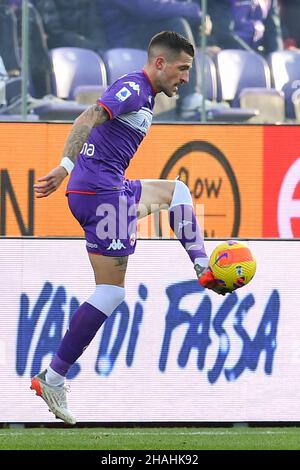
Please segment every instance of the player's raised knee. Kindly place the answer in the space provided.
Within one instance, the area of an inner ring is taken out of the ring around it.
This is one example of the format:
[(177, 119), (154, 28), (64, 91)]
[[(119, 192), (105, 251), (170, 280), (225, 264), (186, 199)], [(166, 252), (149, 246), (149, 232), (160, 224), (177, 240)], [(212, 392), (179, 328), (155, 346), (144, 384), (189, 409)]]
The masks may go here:
[(109, 317), (119, 305), (124, 301), (125, 297), (125, 288), (114, 285), (104, 284), (100, 284), (96, 286), (95, 290), (92, 296), (86, 301), (102, 312)]
[(185, 183), (179, 180), (175, 180), (175, 186), (170, 206), (171, 207), (184, 204), (187, 205), (193, 205), (192, 199), (189, 188), (188, 187)]

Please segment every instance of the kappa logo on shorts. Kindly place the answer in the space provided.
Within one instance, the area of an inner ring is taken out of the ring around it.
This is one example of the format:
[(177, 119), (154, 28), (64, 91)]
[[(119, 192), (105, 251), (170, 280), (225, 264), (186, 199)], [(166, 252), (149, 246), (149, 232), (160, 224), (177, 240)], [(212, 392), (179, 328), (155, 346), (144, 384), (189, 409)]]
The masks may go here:
[(126, 249), (126, 248), (122, 242), (121, 243), (120, 239), (113, 239), (110, 245), (107, 249), (108, 252), (108, 250), (112, 250), (116, 251), (117, 250)]
[(130, 91), (127, 87), (123, 87), (115, 96), (117, 97), (119, 101), (124, 101), (129, 98), (130, 95), (131, 97), (131, 93)]

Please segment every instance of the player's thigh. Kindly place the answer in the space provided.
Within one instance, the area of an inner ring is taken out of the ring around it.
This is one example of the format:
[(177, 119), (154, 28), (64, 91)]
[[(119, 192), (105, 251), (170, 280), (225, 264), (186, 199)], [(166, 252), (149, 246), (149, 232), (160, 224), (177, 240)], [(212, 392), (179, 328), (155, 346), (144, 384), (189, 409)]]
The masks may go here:
[(156, 212), (162, 209), (167, 209), (170, 205), (172, 199), (175, 186), (175, 181), (169, 180), (141, 180), (142, 191), (141, 192), (141, 198), (139, 202), (138, 209), (139, 219), (151, 213)]
[(94, 271), (95, 280), (96, 284), (107, 284), (119, 286), (124, 287), (125, 276), (127, 267), (128, 256), (115, 257), (99, 255), (88, 253), (90, 261)]

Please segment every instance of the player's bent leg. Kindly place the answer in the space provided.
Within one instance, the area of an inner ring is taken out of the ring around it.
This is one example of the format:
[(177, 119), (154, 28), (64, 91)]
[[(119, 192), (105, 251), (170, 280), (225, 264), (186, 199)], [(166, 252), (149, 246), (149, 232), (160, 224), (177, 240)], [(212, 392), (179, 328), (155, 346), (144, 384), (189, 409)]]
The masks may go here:
[(169, 222), (172, 229), (193, 263), (198, 278), (201, 285), (213, 290), (218, 293), (224, 295), (224, 292), (220, 290), (210, 272), (208, 266), (209, 260), (205, 250), (203, 236), (195, 215), (192, 198), (188, 187), (182, 182), (178, 180), (173, 181), (163, 180), (141, 180), (142, 189), (140, 202), (138, 207), (139, 219), (158, 210), (169, 208)]
[(173, 181), (163, 180), (141, 180), (142, 189), (140, 202), (138, 208), (139, 218), (154, 212), (156, 210), (165, 209), (169, 209), (169, 221), (172, 229), (193, 263), (203, 269), (208, 266), (208, 258), (205, 251), (203, 237), (194, 212), (192, 198), (188, 187), (182, 182), (178, 180)]
[(73, 315), (68, 329), (64, 337), (56, 354), (53, 358), (48, 368), (44, 371), (32, 378), (31, 384), (31, 388), (35, 390), (37, 395), (41, 396), (47, 404), (50, 410), (57, 417), (69, 424), (75, 424), (76, 420), (72, 413), (68, 410), (66, 396), (66, 388), (64, 384), (64, 379), (70, 368), (82, 354), (94, 337), (99, 329), (105, 321), (123, 301), (125, 297), (124, 281), (127, 263), (127, 257), (110, 257), (93, 255), (89, 253), (90, 260), (94, 271), (96, 285), (94, 293), (77, 309)]
[(172, 199), (176, 182), (171, 180), (141, 180), (141, 197), (139, 202), (138, 209), (139, 219), (148, 215), (154, 212), (164, 209), (169, 209)]
[(50, 369), (61, 376), (65, 377), (69, 369), (77, 360), (93, 339), (99, 329), (105, 321), (125, 298), (124, 280), (127, 260), (115, 257), (100, 256), (89, 254), (95, 276), (96, 284), (94, 292), (76, 311), (73, 315), (68, 329), (61, 343), (59, 348), (50, 365)]

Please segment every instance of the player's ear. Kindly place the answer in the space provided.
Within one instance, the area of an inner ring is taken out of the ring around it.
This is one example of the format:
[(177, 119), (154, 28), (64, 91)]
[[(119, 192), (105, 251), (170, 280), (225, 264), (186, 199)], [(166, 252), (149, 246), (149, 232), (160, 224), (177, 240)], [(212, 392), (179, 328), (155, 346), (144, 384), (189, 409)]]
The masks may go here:
[(164, 57), (160, 56), (158, 56), (155, 61), (156, 67), (158, 70), (162, 70), (164, 67), (166, 61), (165, 61)]

